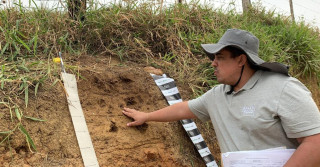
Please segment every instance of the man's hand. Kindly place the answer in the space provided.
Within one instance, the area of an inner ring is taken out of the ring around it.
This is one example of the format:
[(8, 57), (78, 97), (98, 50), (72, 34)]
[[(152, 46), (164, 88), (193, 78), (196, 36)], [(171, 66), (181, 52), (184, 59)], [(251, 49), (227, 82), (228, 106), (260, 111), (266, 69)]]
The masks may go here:
[(140, 112), (134, 109), (126, 108), (124, 108), (122, 112), (123, 112), (123, 114), (133, 119), (134, 119), (134, 121), (126, 124), (128, 125), (126, 126), (136, 126), (141, 125), (147, 121), (148, 121), (148, 117), (149, 113)]
[(148, 121), (163, 122), (167, 122), (176, 121), (184, 119), (189, 119), (196, 118), (196, 117), (191, 111), (188, 106), (188, 102), (182, 102), (169, 106), (168, 106), (159, 110), (147, 113), (143, 112), (140, 112), (136, 110), (128, 108), (124, 108), (123, 113), (125, 115), (129, 117), (134, 119), (134, 121), (126, 124), (128, 125), (126, 126), (137, 126), (142, 124)]

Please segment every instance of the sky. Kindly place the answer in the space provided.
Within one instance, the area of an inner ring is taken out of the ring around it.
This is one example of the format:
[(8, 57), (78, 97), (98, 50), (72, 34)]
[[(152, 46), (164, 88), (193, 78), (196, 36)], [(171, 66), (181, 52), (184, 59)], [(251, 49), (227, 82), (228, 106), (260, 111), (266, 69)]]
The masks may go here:
[[(320, 30), (320, 16), (318, 16), (320, 7), (320, 0), (292, 0), (293, 4), (294, 12), (296, 21), (300, 21), (304, 20), (307, 23), (314, 27), (318, 27)], [(290, 11), (289, 0), (251, 0), (252, 3), (259, 3), (268, 10), (273, 10), (277, 13), (284, 14), (282, 15), (290, 16)], [(201, 4), (206, 4), (215, 8), (220, 8), (227, 9), (228, 5), (230, 8), (229, 4), (233, 4), (237, 11), (240, 13), (242, 12), (242, 0), (196, 0)], [(42, 6), (50, 8), (62, 8), (67, 5), (60, 3), (66, 0), (20, 0), (24, 7), (30, 7), (28, 6), (34, 7), (35, 5), (31, 3), (31, 5), (28, 3), (34, 1), (38, 6)], [(92, 1), (99, 3), (98, 7), (102, 5), (107, 5), (111, 3), (117, 3), (122, 1), (120, 0), (87, 0)], [(0, 0), (0, 8), (4, 8), (4, 7), (12, 5), (17, 2), (19, 2), (19, 0)], [(169, 5), (176, 2), (178, 0), (163, 0), (165, 5)], [(189, 3), (194, 0), (183, 0), (184, 3)], [(146, 0), (139, 0), (142, 1), (148, 1)], [(159, 3), (162, 0), (158, 0)]]
[[(294, 13), (296, 21), (299, 21), (303, 20), (307, 23), (319, 28), (320, 30), (320, 15), (319, 17), (320, 12), (318, 11), (320, 8), (320, 0), (293, 0), (293, 5)], [(264, 0), (260, 2), (266, 7), (266, 8), (271, 10), (275, 10), (278, 12), (289, 16), (290, 15), (290, 11), (289, 0)], [(256, 0), (252, 0), (252, 2), (259, 2)]]

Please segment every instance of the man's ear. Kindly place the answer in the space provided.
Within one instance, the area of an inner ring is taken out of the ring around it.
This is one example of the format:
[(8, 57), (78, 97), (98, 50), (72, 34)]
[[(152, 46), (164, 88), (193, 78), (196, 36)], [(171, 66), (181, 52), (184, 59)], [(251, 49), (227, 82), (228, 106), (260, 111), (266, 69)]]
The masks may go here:
[(242, 66), (246, 64), (247, 60), (247, 56), (245, 54), (241, 54), (239, 57), (239, 66)]

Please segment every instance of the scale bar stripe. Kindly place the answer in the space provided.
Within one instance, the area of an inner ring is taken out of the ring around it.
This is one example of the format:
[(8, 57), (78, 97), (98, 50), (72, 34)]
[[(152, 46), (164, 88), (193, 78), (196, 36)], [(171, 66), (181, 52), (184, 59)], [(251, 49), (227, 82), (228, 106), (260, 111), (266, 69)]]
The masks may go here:
[(178, 94), (174, 94), (169, 96), (165, 96), (165, 97), (167, 101), (171, 101), (179, 99), (181, 99), (180, 93), (176, 93)]
[[(156, 81), (156, 80), (165, 78), (169, 79), (171, 79), (167, 77), (166, 74), (161, 75), (151, 74), (150, 72), (150, 74), (155, 81)], [(157, 83), (159, 81), (155, 82)], [(173, 79), (172, 78), (172, 80), (173, 80)]]
[(160, 92), (162, 92), (164, 96), (169, 96), (179, 93), (178, 89), (176, 88), (178, 87), (175, 87), (167, 90), (163, 90)]
[(187, 131), (193, 130), (198, 128), (197, 127), (195, 123), (193, 121), (192, 123), (186, 124), (183, 125), (184, 129)]
[(189, 119), (186, 119), (179, 121), (183, 124), (188, 124), (193, 122), (193, 120)]
[(175, 82), (173, 81), (162, 85), (158, 85), (158, 86), (160, 89), (161, 90), (165, 90), (176, 87)]
[(211, 155), (208, 155), (204, 157), (203, 158), (206, 163), (207, 164), (213, 161), (214, 161), (214, 157), (210, 154)]
[(191, 137), (192, 137), (200, 135), (200, 132), (197, 128), (189, 131), (187, 131), (187, 132), (190, 138)]
[(206, 148), (207, 146), (205, 142), (198, 142), (200, 143), (196, 143), (195, 145), (198, 151), (199, 150)]
[(208, 167), (217, 167), (217, 165), (215, 161), (212, 161), (208, 163), (205, 165)]
[[(205, 161), (207, 167), (218, 167), (211, 153), (197, 127), (193, 120), (189, 119), (185, 119), (180, 121), (188, 135), (194, 144), (203, 160)], [(157, 85), (167, 101), (169, 105), (172, 105), (177, 103), (182, 102), (181, 96), (172, 78), (167, 78), (165, 74), (161, 76), (153, 74), (151, 74), (156, 84)]]
[(205, 141), (204, 140), (201, 134), (198, 134), (200, 135), (190, 137), (193, 143), (195, 144), (201, 142)]
[(180, 100), (176, 100), (168, 101), (169, 105), (172, 105), (176, 103), (182, 102), (182, 99), (178, 99)]
[(202, 158), (203, 157), (204, 157), (212, 153), (210, 151), (207, 146), (206, 148), (199, 150), (198, 150)]
[(175, 81), (171, 78), (161, 77), (163, 76), (159, 77), (154, 75), (155, 78), (157, 78), (155, 81), (157, 85), (157, 86), (166, 84)]

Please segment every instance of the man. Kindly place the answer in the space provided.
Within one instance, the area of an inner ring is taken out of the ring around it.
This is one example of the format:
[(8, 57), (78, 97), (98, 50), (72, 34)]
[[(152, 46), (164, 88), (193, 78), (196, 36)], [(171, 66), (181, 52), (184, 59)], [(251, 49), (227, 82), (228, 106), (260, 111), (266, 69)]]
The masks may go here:
[(308, 89), (300, 82), (296, 79), (288, 75), (288, 69), (285, 65), (278, 63), (268, 63), (258, 57), (259, 40), (249, 32), (237, 29), (228, 29), (217, 44), (203, 44), (202, 46), (208, 56), (212, 61), (212, 65), (215, 69), (214, 75), (221, 84), (216, 86), (198, 98), (190, 101), (178, 103), (156, 111), (149, 113), (140, 112), (133, 109), (126, 108), (122, 111), (125, 115), (134, 119), (134, 121), (127, 124), (129, 126), (136, 126), (148, 121), (174, 121), (184, 119), (198, 118), (203, 121), (211, 120), (214, 126), (220, 147), (222, 152), (252, 150), (260, 150), (278, 147), (295, 148), (297, 149), (285, 166), (320, 167), (320, 116), (319, 111)]

